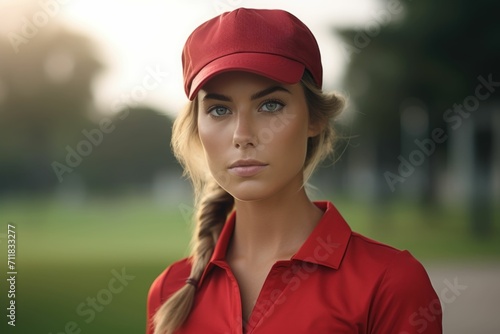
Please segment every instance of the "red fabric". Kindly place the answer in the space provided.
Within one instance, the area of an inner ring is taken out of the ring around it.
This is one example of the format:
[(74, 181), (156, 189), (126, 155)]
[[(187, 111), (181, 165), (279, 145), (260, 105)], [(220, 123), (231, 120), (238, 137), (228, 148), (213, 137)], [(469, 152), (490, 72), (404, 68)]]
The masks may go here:
[(316, 39), (308, 28), (295, 16), (282, 10), (239, 8), (230, 12), (224, 13), (207, 21), (196, 28), (188, 38), (183, 49), (182, 58), (185, 93), (191, 101), (203, 85), (211, 78), (220, 73), (231, 70), (247, 71), (261, 75), (282, 83), (293, 84), (299, 82), (305, 69), (309, 70), (319, 88), (322, 84), (322, 69), (320, 52)]
[[(228, 219), (222, 231), (212, 257), (200, 280), (192, 311), (185, 323), (175, 334), (247, 333), (251, 334), (306, 333), (322, 334), (327, 333), (413, 334), (435, 334), (442, 333), (440, 302), (422, 265), (406, 251), (401, 251), (353, 232), (332, 204), (328, 202), (317, 202), (316, 205), (325, 211), (321, 220), (303, 245), (290, 260), (276, 262), (267, 277), (248, 322), (243, 324), (238, 284), (224, 258), (226, 250), (234, 228), (235, 213)], [(189, 259), (182, 259), (169, 266), (152, 284), (148, 298), (148, 334), (153, 334), (151, 319), (155, 312), (170, 295), (183, 286), (190, 272)]]

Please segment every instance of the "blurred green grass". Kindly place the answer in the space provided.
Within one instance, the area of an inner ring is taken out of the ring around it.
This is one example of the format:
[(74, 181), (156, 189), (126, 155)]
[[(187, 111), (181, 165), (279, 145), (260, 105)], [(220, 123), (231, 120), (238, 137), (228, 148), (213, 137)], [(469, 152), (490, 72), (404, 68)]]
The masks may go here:
[[(16, 328), (8, 327), (4, 316), (1, 325), (2, 333), (65, 333), (64, 326), (71, 321), (77, 323), (82, 333), (92, 333), (96, 334), (113, 332), (144, 333), (147, 292), (152, 281), (170, 263), (187, 255), (191, 228), (190, 215), (190, 203), (160, 204), (147, 197), (95, 198), (80, 204), (64, 204), (49, 198), (17, 199), (3, 199), (0, 204), (0, 235), (7, 232), (7, 223), (14, 223), (17, 227), (17, 324)], [(380, 208), (347, 200), (334, 198), (333, 201), (354, 230), (367, 236), (402, 249), (408, 249), (419, 259), (426, 263), (434, 261), (484, 261), (500, 259), (499, 210), (494, 213), (493, 231), (488, 237), (479, 239), (471, 235), (464, 207), (452, 207), (436, 209), (422, 208), (410, 202), (391, 203)], [(109, 304), (103, 306), (103, 310), (95, 313), (95, 319), (87, 324), (88, 317), (77, 314), (76, 308), (89, 297), (96, 297), (100, 291), (107, 288), (109, 280), (113, 277), (111, 270), (122, 271), (135, 277), (120, 293), (114, 294)], [(5, 283), (6, 265), (2, 263), (1, 281)], [(2, 238), (1, 254), (6, 254), (5, 238)], [(6, 299), (2, 297), (1, 309), (7, 308)], [(1, 261), (5, 263), (6, 255), (0, 255)], [(2, 286), (1, 296), (6, 294)]]

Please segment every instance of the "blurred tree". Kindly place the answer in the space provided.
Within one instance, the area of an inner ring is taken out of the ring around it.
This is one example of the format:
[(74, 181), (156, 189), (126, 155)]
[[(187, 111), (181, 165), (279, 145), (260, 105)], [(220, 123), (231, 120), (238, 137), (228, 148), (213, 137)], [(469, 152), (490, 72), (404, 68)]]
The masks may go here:
[(80, 172), (89, 186), (100, 191), (120, 191), (127, 187), (134, 186), (150, 186), (158, 175), (177, 169), (177, 174), (181, 174), (180, 168), (171, 152), (170, 145), (172, 120), (165, 115), (149, 108), (130, 108), (117, 114), (112, 117), (108, 127), (110, 130), (109, 134), (104, 133), (100, 144), (96, 145), (92, 153), (82, 162)]
[[(431, 137), (430, 130), (438, 128), (448, 129), (443, 114), (455, 104), (461, 104), (466, 97), (475, 94), (475, 89), (479, 83), (478, 76), (486, 78), (492, 74), (494, 81), (499, 82), (500, 64), (500, 26), (497, 19), (499, 8), (498, 3), (492, 0), (466, 1), (439, 1), (424, 0), (420, 1), (383, 1), (383, 7), (392, 21), (388, 24), (382, 23), (388, 17), (378, 17), (362, 30), (344, 30), (340, 32), (346, 44), (344, 49), (351, 59), (345, 79), (345, 84), (359, 113), (357, 121), (358, 132), (364, 135), (359, 141), (364, 144), (375, 143), (377, 167), (378, 198), (392, 194), (383, 176), (385, 171), (397, 171), (400, 164), (399, 155), (409, 153), (403, 146), (407, 143), (415, 150), (413, 140)], [(429, 163), (428, 168), (422, 168), (427, 174), (422, 200), (428, 204), (434, 203), (438, 182), (434, 182), (437, 170), (436, 165), (446, 159), (447, 145), (436, 145), (436, 150), (425, 163)], [(407, 122), (409, 127), (425, 129), (413, 135), (402, 133), (401, 124), (405, 116), (400, 113), (411, 108)], [(395, 3), (405, 8), (401, 15), (391, 14), (396, 12)], [(497, 101), (499, 95), (497, 90), (495, 94)]]
[(130, 186), (150, 186), (154, 179), (166, 171), (178, 166), (170, 150), (171, 119), (148, 108), (127, 109), (115, 115), (97, 114), (93, 104), (92, 82), (103, 66), (92, 43), (89, 39), (66, 28), (54, 17), (43, 28), (30, 21), (34, 16), (31, 12), (41, 9), (35, 3), (34, 7), (22, 8), (21, 20), (9, 20), (11, 12), (0, 9), (0, 30), (5, 38), (0, 40), (0, 195), (19, 191), (33, 193), (44, 193), (57, 189), (64, 194), (81, 195), (83, 189), (95, 189), (99, 191), (121, 190)]
[[(54, 19), (47, 26), (37, 29), (37, 33), (30, 38), (24, 38), (23, 43), (16, 46), (7, 36), (13, 36), (13, 31), (2, 31), (2, 37), (6, 38), (0, 40), (0, 131), (2, 140), (0, 142), (0, 193), (16, 190), (43, 192), (51, 189), (57, 184), (51, 165), (61, 148), (59, 143), (69, 143), (88, 122), (88, 114), (92, 107), (91, 83), (102, 66), (90, 41), (85, 37), (67, 29)], [(0, 11), (0, 21), (6, 22), (11, 14), (9, 11)], [(22, 37), (22, 30), (16, 24), (18, 35)], [(34, 24), (24, 21), (24, 26)]]

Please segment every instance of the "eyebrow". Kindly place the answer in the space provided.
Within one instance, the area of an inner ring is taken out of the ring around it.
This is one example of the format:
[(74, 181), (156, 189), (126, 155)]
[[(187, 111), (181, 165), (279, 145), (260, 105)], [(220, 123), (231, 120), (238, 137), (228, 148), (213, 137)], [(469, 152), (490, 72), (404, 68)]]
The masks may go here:
[[(276, 85), (278, 86), (272, 86), (262, 90), (252, 95), (251, 94), (250, 100), (254, 100), (258, 99), (275, 92), (278, 91), (282, 91), (291, 94), (291, 92), (287, 89), (282, 86)], [(203, 97), (203, 101), (210, 99), (220, 100), (222, 101), (231, 102), (232, 100), (231, 98), (222, 94), (214, 93), (208, 93)]]

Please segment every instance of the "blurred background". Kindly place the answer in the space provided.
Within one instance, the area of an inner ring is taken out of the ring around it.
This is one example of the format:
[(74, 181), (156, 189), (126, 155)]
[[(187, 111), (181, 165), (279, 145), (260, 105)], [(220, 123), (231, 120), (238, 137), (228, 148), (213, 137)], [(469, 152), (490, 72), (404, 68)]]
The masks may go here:
[[(349, 106), (336, 124), (340, 136), (335, 156), (320, 167), (311, 181), (311, 198), (332, 200), (355, 231), (413, 253), (425, 265), (443, 305), (445, 333), (500, 334), (500, 322), (497, 315), (500, 305), (500, 102), (500, 26), (497, 18), (500, 7), (495, 1), (366, 0), (346, 1), (253, 1), (239, 0), (181, 1), (54, 0), (26, 1), (0, 0), (0, 240), (2, 333), (140, 333), (144, 331), (147, 291), (154, 278), (172, 262), (187, 255), (191, 230), (192, 192), (170, 150), (171, 122), (185, 103), (180, 56), (184, 42), (192, 30), (207, 19), (238, 7), (287, 9), (306, 23), (317, 37), (322, 52), (326, 90), (338, 90), (349, 98)], [(17, 236), (16, 327), (7, 326), (7, 224), (16, 225)]]

